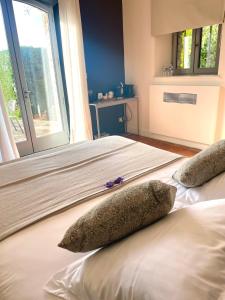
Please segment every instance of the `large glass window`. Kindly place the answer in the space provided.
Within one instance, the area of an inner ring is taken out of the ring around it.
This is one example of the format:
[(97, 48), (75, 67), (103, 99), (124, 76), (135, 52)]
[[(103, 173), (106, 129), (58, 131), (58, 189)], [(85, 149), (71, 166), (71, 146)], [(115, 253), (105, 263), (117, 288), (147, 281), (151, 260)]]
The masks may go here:
[(220, 43), (220, 39), (221, 25), (216, 24), (211, 26), (206, 26), (202, 28), (196, 29), (190, 29), (180, 32), (173, 34), (173, 63), (176, 75), (183, 74), (217, 74), (218, 72), (219, 55)]

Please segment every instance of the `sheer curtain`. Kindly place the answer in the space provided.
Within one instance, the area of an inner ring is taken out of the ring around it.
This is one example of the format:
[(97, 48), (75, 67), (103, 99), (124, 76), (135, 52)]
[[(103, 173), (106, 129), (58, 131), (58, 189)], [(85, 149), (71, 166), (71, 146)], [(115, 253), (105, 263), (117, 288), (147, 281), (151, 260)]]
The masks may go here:
[(84, 140), (92, 139), (92, 129), (88, 98), (88, 93), (86, 71), (84, 58), (83, 41), (81, 20), (80, 13), (79, 0), (59, 0), (59, 8), (62, 42), (63, 54), (67, 86), (70, 112), (70, 142), (73, 143)]
[(14, 159), (19, 158), (19, 154), (14, 140), (9, 121), (5, 106), (2, 91), (0, 86), (0, 162), (2, 162)]

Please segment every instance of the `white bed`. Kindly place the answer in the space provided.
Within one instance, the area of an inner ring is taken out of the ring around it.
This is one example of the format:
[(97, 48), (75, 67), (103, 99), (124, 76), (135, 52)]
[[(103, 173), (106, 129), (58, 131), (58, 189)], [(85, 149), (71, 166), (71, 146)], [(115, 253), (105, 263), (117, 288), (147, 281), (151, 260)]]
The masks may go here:
[[(98, 203), (104, 200), (109, 195), (108, 193), (96, 197), (90, 201), (83, 202), (76, 206), (40, 221), (23, 229), (0, 242), (0, 300), (30, 300), (34, 299), (41, 300), (45, 299), (49, 300), (58, 298), (47, 293), (42, 289), (51, 276), (61, 269), (88, 254), (75, 254), (57, 247), (57, 244), (61, 239), (65, 231), (78, 217)], [(152, 179), (158, 179), (170, 184), (175, 185), (178, 189), (174, 209), (181, 208), (200, 201), (204, 201), (212, 199), (220, 199), (225, 198), (225, 174), (221, 174), (211, 181), (201, 187), (193, 189), (186, 189), (178, 184), (172, 179), (172, 175), (185, 158), (172, 162), (168, 165), (158, 168), (153, 172), (142, 176), (129, 183), (129, 186)], [(111, 193), (115, 192), (112, 189)]]

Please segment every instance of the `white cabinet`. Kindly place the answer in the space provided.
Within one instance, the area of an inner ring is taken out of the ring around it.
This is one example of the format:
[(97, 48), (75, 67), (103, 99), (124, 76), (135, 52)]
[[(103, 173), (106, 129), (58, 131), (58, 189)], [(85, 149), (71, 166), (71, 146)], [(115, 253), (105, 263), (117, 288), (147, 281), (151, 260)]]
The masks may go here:
[[(222, 89), (220, 86), (203, 86), (171, 85), (160, 85), (155, 84), (150, 86), (150, 132), (155, 134), (202, 144), (210, 144), (221, 138), (223, 128), (222, 127), (221, 113), (223, 98), (221, 101)], [(186, 93), (197, 94), (197, 104), (169, 103), (163, 101), (164, 92), (173, 93)]]

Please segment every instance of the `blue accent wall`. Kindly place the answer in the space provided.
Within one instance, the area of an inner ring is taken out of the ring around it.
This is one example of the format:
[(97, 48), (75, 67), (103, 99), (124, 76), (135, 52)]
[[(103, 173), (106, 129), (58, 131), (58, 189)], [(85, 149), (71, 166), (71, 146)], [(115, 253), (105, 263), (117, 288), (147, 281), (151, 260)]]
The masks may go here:
[[(123, 30), (122, 9), (122, 0), (80, 0), (80, 5), (83, 33), (85, 57), (88, 85), (89, 91), (92, 91), (94, 98), (89, 101), (94, 101), (98, 92), (107, 92), (114, 89), (121, 81), (125, 82), (124, 61)], [(123, 105), (111, 108), (106, 108), (100, 112), (100, 119), (102, 131), (112, 134), (120, 134), (124, 132), (124, 124), (118, 122), (118, 118), (124, 115)], [(96, 134), (96, 121), (94, 113), (92, 112), (93, 133)]]

